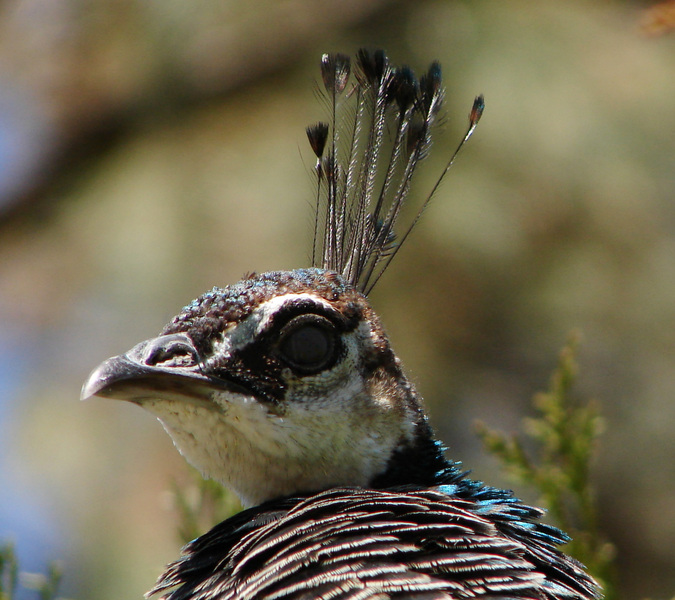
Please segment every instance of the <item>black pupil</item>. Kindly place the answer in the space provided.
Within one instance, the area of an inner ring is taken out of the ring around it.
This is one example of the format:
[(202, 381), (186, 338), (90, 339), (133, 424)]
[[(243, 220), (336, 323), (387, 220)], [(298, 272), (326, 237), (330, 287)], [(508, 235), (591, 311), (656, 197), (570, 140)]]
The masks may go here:
[(290, 362), (299, 367), (313, 369), (317, 369), (323, 367), (330, 357), (332, 349), (332, 339), (330, 335), (324, 328), (311, 324), (307, 324), (299, 327), (287, 336), (282, 345), (282, 350)]

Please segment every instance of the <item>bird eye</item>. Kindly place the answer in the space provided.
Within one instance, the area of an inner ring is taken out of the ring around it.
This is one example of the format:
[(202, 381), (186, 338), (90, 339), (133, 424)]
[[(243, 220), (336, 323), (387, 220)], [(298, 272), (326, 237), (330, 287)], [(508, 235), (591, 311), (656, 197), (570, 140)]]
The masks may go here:
[(332, 322), (316, 315), (304, 315), (289, 322), (282, 331), (278, 349), (280, 357), (295, 370), (304, 374), (317, 373), (333, 364), (336, 357), (336, 335)]

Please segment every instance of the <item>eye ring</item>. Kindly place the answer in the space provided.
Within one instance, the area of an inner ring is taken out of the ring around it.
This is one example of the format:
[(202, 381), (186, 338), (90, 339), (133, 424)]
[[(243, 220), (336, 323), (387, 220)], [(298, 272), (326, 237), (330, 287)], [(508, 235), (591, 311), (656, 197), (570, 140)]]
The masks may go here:
[(318, 373), (332, 366), (337, 360), (339, 346), (337, 332), (333, 323), (324, 317), (313, 314), (305, 314), (290, 320), (281, 330), (277, 347), (277, 355), (297, 373), (306, 375)]

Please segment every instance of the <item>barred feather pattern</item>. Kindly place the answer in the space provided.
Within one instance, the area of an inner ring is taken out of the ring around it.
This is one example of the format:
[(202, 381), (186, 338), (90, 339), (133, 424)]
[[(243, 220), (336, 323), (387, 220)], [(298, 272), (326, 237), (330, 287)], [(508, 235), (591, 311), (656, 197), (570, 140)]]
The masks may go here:
[(418, 206), (417, 214), (401, 233), (396, 226), (403, 207), (407, 202), (414, 174), (419, 163), (427, 156), (445, 94), (439, 64), (435, 61), (418, 81), (410, 67), (393, 67), (384, 51), (371, 52), (361, 49), (356, 55), (352, 77), (352, 61), (344, 54), (325, 54), (321, 62), (322, 80), (330, 115), (330, 123), (321, 122), (307, 128), (308, 141), (316, 157), (317, 201), (312, 265), (341, 273), (348, 282), (366, 294), (371, 290), (411, 231), (454, 161), (458, 151), (471, 135), (482, 114), (484, 105), (482, 95), (476, 98), (470, 114), (467, 132), (431, 191)]
[(383, 491), (354, 488), (336, 488), (312, 496), (273, 501), (234, 516), (186, 546), (182, 557), (170, 566), (149, 595), (169, 590), (164, 600), (339, 599), (343, 600), (390, 599), (431, 600), (469, 598), (588, 600), (599, 597), (596, 586), (575, 560), (565, 556), (555, 547), (567, 539), (559, 530), (537, 522), (543, 511), (522, 504), (507, 493), (471, 483), (462, 490), (453, 485), (424, 489), (409, 487)]

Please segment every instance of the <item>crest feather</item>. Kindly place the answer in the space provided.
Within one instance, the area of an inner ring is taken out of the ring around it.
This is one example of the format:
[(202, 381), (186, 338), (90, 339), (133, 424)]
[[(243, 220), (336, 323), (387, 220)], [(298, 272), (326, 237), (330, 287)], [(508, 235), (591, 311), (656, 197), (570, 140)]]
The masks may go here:
[(324, 54), (321, 60), (321, 74), (330, 113), (330, 123), (321, 122), (307, 128), (308, 141), (317, 159), (315, 167), (317, 180), (316, 213), (312, 259), (314, 266), (339, 272), (348, 282), (367, 295), (372, 289), (414, 227), (453, 163), (460, 149), (472, 134), (483, 112), (483, 96), (476, 97), (469, 118), (468, 129), (431, 191), (421, 203), (416, 216), (400, 233), (396, 227), (402, 207), (407, 202), (414, 173), (418, 165), (428, 154), (445, 94), (439, 62), (434, 62), (418, 81), (410, 67), (393, 67), (382, 50), (372, 52), (362, 49), (357, 52), (354, 63), (345, 54)]

